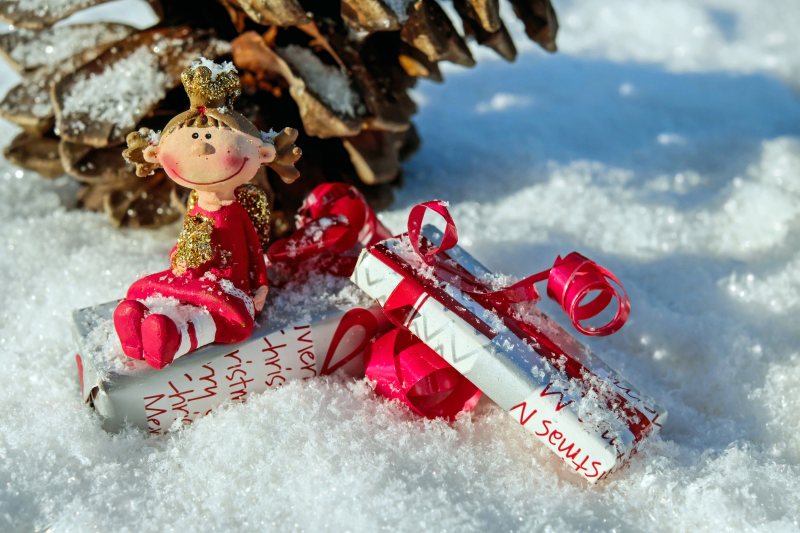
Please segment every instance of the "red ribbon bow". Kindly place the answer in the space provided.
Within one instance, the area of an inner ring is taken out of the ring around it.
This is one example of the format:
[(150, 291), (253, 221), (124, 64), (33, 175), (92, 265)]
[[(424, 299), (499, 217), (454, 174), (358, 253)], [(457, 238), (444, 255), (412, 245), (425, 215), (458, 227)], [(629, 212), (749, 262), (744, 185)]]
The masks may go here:
[(352, 273), (357, 258), (356, 254), (347, 255), (356, 245), (367, 246), (391, 236), (391, 232), (381, 223), (365, 199), (355, 187), (342, 183), (323, 183), (313, 189), (305, 199), (296, 216), (297, 230), (289, 237), (275, 241), (269, 248), (267, 253), (271, 263), (296, 266), (313, 258), (319, 259), (312, 267), (336, 275), (346, 277)]
[[(620, 329), (629, 316), (630, 306), (627, 294), (619, 281), (611, 272), (576, 252), (557, 258), (552, 267), (504, 288), (493, 290), (444, 254), (458, 243), (456, 226), (444, 202), (432, 201), (416, 205), (411, 211), (408, 220), (408, 236), (416, 255), (426, 264), (434, 268), (438, 279), (452, 284), (468, 294), (485, 307), (496, 310), (502, 315), (508, 315), (513, 304), (538, 301), (540, 297), (534, 284), (547, 279), (547, 294), (563, 308), (577, 330), (587, 335), (609, 335)], [(402, 306), (394, 309), (391, 296), (384, 307), (385, 314), (397, 327), (374, 342), (368, 355), (367, 376), (375, 382), (378, 393), (405, 403), (414, 412), (430, 418), (439, 417), (452, 418), (461, 411), (472, 410), (481, 395), (477, 388), (419, 339), (403, 328), (403, 322), (409, 311)], [(427, 209), (439, 214), (446, 223), (441, 241), (437, 246), (421, 236), (422, 222)], [(581, 323), (599, 315), (615, 298), (618, 303), (617, 311), (613, 319), (599, 327), (585, 326)], [(593, 292), (595, 297), (586, 301)]]
[(399, 328), (395, 328), (374, 341), (369, 351), (366, 376), (375, 383), (376, 393), (391, 399), (396, 399), (407, 405), (414, 413), (430, 418), (442, 417), (452, 419), (460, 412), (472, 409), (481, 397), (481, 393), (478, 389), (418, 338), (406, 330)]
[[(513, 303), (534, 302), (541, 299), (534, 283), (547, 280), (547, 293), (567, 314), (576, 330), (588, 336), (605, 336), (616, 332), (624, 325), (630, 313), (630, 302), (624, 287), (613, 273), (577, 252), (572, 252), (563, 258), (559, 256), (551, 268), (527, 277), (520, 281), (498, 290), (487, 290), (486, 286), (464, 269), (446, 260), (445, 252), (457, 244), (458, 238), (456, 226), (444, 202), (436, 200), (416, 205), (411, 211), (408, 220), (408, 233), (411, 244), (417, 255), (427, 264), (436, 268), (437, 272), (443, 280), (452, 283), (477, 300), (504, 313)], [(438, 246), (430, 244), (421, 234), (423, 218), (428, 209), (442, 216), (446, 224), (442, 240)], [(617, 303), (617, 310), (614, 317), (601, 327), (585, 326), (581, 323), (601, 314), (614, 299)]]

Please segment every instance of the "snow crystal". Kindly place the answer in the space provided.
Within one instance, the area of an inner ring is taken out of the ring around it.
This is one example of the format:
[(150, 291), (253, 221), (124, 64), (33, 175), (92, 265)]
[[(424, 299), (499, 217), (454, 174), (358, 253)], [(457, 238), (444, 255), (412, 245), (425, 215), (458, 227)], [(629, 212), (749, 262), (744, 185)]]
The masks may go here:
[(161, 136), (161, 130), (154, 130), (148, 129), (146, 133), (146, 137), (148, 141), (151, 145), (155, 145), (159, 144)]
[(220, 74), (233, 73), (237, 75), (238, 71), (230, 60), (219, 63), (204, 57), (201, 58), (197, 59), (192, 62), (191, 67), (193, 70), (202, 66), (208, 68), (211, 73), (211, 77), (212, 81), (217, 79)]
[(358, 96), (352, 89), (350, 80), (347, 74), (337, 66), (324, 64), (310, 49), (295, 45), (291, 45), (279, 50), (281, 54), (299, 74), (306, 84), (314, 93), (334, 110), (348, 116), (354, 116), (360, 101)]
[(52, 117), (53, 109), (50, 98), (47, 80), (35, 79), (35, 78), (26, 83), (21, 83), (9, 91), (5, 98), (4, 103), (9, 110), (26, 114), (29, 112), (35, 117), (40, 118)]
[(413, 0), (386, 0), (385, 4), (393, 13), (397, 18), (400, 23), (405, 23), (408, 19), (408, 11), (410, 6), (413, 2)]
[(55, 66), (64, 60), (83, 50), (122, 39), (131, 33), (131, 29), (125, 26), (115, 25), (108, 26), (102, 25), (86, 24), (88, 25), (59, 26), (36, 32), (25, 30), (17, 30), (19, 36), (25, 38), (10, 51), (10, 57), (28, 69), (43, 66)]
[(263, 143), (272, 143), (279, 133), (271, 129), (268, 132), (260, 131), (260, 137)]
[(33, 12), (41, 16), (49, 14), (57, 14), (82, 8), (97, 3), (93, 0), (16, 0), (16, 8), (23, 11)]
[(72, 84), (64, 98), (60, 122), (86, 116), (92, 120), (114, 124), (117, 130), (125, 130), (134, 127), (139, 116), (147, 109), (163, 97), (170, 80), (160, 67), (158, 57), (146, 46), (141, 46), (124, 58), (113, 63), (100, 73), (82, 77)]
[(352, 284), (348, 279), (322, 274), (313, 274), (306, 280), (302, 282), (292, 282), (277, 290), (271, 289), (268, 303), (261, 318), (278, 327), (294, 322), (309, 321), (325, 312), (333, 306), (344, 308), (360, 307), (365, 308), (372, 306), (374, 302)]

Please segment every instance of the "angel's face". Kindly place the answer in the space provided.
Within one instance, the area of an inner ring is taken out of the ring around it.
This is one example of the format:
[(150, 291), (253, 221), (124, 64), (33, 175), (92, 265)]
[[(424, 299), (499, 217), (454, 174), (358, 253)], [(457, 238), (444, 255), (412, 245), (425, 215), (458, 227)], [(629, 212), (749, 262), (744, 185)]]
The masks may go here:
[(178, 128), (162, 137), (153, 154), (171, 179), (179, 184), (192, 189), (221, 193), (230, 193), (237, 187), (251, 180), (262, 165), (274, 160), (275, 151), (272, 145), (244, 132), (224, 126), (218, 127), (201, 127), (188, 126)]

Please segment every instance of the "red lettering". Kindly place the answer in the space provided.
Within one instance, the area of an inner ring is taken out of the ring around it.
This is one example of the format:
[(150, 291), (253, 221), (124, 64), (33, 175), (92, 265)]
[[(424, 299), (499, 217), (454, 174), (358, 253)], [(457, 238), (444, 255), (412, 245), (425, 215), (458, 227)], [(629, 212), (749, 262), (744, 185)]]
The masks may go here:
[(266, 348), (261, 349), (263, 353), (269, 353), (273, 356), (277, 358), (279, 355), (278, 350), (287, 346), (286, 344), (272, 345), (268, 337), (263, 337), (263, 339), (266, 344)]
[(544, 419), (546, 420), (542, 420), (542, 422), (543, 430), (540, 432), (536, 432), (535, 435), (541, 437), (543, 437), (547, 435), (550, 431), (549, 425), (553, 422), (549, 420)]
[(239, 350), (235, 350), (235, 351), (225, 355), (224, 358), (232, 358), (236, 359), (236, 364), (241, 364), (241, 358), (236, 355), (237, 354)]
[(147, 417), (148, 432), (152, 434), (157, 434), (161, 433), (161, 422), (158, 417), (167, 412), (166, 409), (162, 409), (158, 407), (152, 407), (164, 398), (164, 394), (156, 394), (158, 395), (147, 396), (142, 399), (145, 401), (145, 410)]
[(309, 338), (311, 331), (310, 326), (299, 326), (294, 328), (296, 329), (294, 330), (303, 330), (303, 329), (307, 330), (301, 336), (297, 337), (297, 340), (302, 342), (306, 342), (310, 344), (314, 342)]
[[(300, 353), (299, 359), (302, 364), (301, 370), (305, 370), (310, 372), (310, 375), (305, 377), (304, 379), (308, 379), (310, 377), (315, 377), (317, 373), (315, 361), (315, 355), (313, 351), (309, 350)], [(310, 361), (308, 360), (310, 357)]]
[(521, 409), (519, 421), (520, 425), (524, 426), (529, 422), (531, 418), (537, 414), (538, 410), (534, 408), (526, 417), (527, 402), (523, 402), (512, 407), (509, 412), (513, 412), (515, 409), (519, 408)]
[(613, 445), (616, 441), (616, 437), (609, 432), (609, 430), (604, 430), (604, 431), (601, 436), (602, 439), (606, 440), (609, 444), (609, 445)]
[(563, 438), (563, 434), (557, 430), (553, 430), (548, 439), (548, 442), (552, 445), (554, 446), (558, 443), (553, 441), (554, 437), (556, 441), (560, 440)]
[(275, 384), (275, 380), (280, 380), (280, 383), (285, 383), (287, 379), (283, 376), (279, 375), (276, 375), (272, 377), (268, 377), (265, 383), (268, 387), (272, 387), (277, 384)]
[[(299, 354), (299, 358), (301, 362), (302, 363), (306, 365), (315, 361), (315, 356), (314, 352), (310, 350), (305, 350), (307, 351), (304, 351)], [(309, 360), (308, 358), (310, 358), (310, 362)]]
[(206, 393), (204, 395), (196, 397), (189, 399), (190, 402), (206, 398), (212, 397), (216, 395), (216, 390), (218, 386), (216, 380), (214, 379), (215, 373), (214, 369), (208, 364), (205, 364), (201, 366), (210, 372), (207, 375), (200, 378), (200, 381), (205, 381), (209, 385), (202, 390)]
[(634, 393), (633, 389), (627, 386), (623, 386), (619, 379), (613, 377), (612, 382), (615, 386), (626, 394), (630, 398), (637, 401), (641, 401), (641, 398)]
[(246, 379), (242, 376), (239, 381), (233, 383), (232, 388), (237, 385), (241, 387), (231, 391), (231, 397), (233, 401), (239, 401), (241, 402), (245, 401), (247, 394), (247, 389), (248, 383), (254, 381), (254, 379)]
[(181, 391), (174, 385), (172, 381), (168, 381), (168, 385), (175, 393), (168, 396), (171, 399), (176, 399), (176, 402), (171, 405), (172, 412), (181, 412), (184, 414), (176, 416), (186, 422), (189, 420), (189, 414), (187, 408), (187, 396), (194, 391), (193, 389)]
[(563, 453), (564, 451), (566, 459), (574, 460), (581, 451), (578, 447), (570, 456), (570, 453), (575, 445), (574, 443), (571, 443), (567, 446), (561, 447), (567, 443), (566, 438), (562, 443), (558, 445), (558, 451)]
[(247, 371), (241, 368), (235, 368), (235, 369), (231, 371), (228, 375), (225, 376), (228, 381), (233, 381), (237, 376), (238, 375), (245, 376), (247, 375)]
[(585, 474), (585, 477), (591, 479), (596, 477), (600, 475), (600, 473), (598, 469), (598, 467), (600, 467), (602, 463), (598, 461), (592, 461), (591, 465), (589, 466), (592, 468), (593, 474), (588, 474), (590, 473)]
[(279, 356), (275, 355), (265, 361), (265, 368), (275, 367), (275, 371), (267, 375), (273, 375), (282, 371), (282, 365), (281, 367)]
[(662, 427), (662, 424), (656, 421), (660, 418), (660, 413), (658, 413), (654, 410), (646, 408), (645, 409), (645, 410), (651, 413), (655, 414), (655, 416), (651, 421), (652, 424), (660, 428)]
[(586, 455), (583, 459), (583, 460), (579, 465), (573, 458), (572, 463), (575, 467), (576, 472), (582, 470), (586, 470), (585, 465), (585, 464), (589, 459), (589, 455)]
[(542, 391), (539, 397), (543, 397), (551, 395), (558, 395), (559, 397), (555, 411), (557, 412), (573, 402), (573, 400), (568, 401), (564, 404), (564, 396), (563, 392), (559, 391), (549, 391), (552, 383), (548, 383), (546, 387)]

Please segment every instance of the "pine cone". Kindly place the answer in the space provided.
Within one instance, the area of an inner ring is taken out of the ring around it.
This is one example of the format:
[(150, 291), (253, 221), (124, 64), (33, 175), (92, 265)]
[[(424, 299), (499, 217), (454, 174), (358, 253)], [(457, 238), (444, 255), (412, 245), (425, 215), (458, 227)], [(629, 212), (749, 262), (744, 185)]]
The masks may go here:
[[(400, 179), (402, 161), (415, 151), (419, 143), (411, 118), (417, 109), (408, 92), (420, 77), (442, 81), (438, 63), (444, 60), (471, 67), (475, 62), (464, 39), (473, 38), (511, 62), (517, 51), (499, 13), (499, 0), (452, 0), (463, 25), (463, 36), (437, 0), (191, 0), (149, 1), (161, 21), (154, 28), (140, 31), (125, 25), (100, 22), (54, 27), (55, 22), (105, 0), (0, 0), (0, 18), (14, 25), (14, 31), (0, 36), (0, 54), (23, 78), (0, 102), (0, 116), (23, 127), (23, 131), (5, 150), (6, 159), (51, 177), (64, 171), (85, 185), (79, 198), (84, 208), (105, 210), (117, 225), (154, 227), (180, 218), (187, 193), (143, 161), (131, 166), (120, 157), (127, 134), (142, 127), (158, 130), (187, 104), (179, 87), (181, 70), (198, 55), (215, 59), (230, 55), (241, 73), (244, 93), (238, 107), (262, 130), (289, 125), (297, 128), (303, 156), (278, 149), (278, 160), (269, 171), (268, 182), (260, 183), (274, 200), (274, 235), (290, 230), (291, 215), (311, 188), (323, 181), (341, 181), (358, 184), (376, 207), (391, 202), (391, 185)], [(555, 51), (556, 17), (549, 0), (509, 0), (517, 16), (524, 22), (527, 35), (548, 51)], [(295, 161), (302, 179), (291, 185)]]

